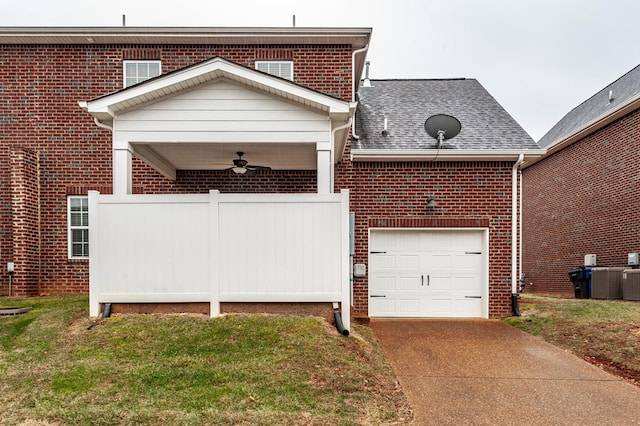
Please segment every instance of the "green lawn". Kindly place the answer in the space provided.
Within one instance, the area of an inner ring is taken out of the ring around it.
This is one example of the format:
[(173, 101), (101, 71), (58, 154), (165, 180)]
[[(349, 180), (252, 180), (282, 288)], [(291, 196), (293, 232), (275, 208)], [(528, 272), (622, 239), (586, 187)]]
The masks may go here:
[(163, 425), (304, 425), (395, 424), (410, 416), (403, 394), (396, 388), (394, 376), (368, 328), (353, 326), (352, 337), (345, 338), (320, 318), (293, 316), (233, 315), (212, 319), (200, 316), (154, 315), (128, 315), (111, 317), (89, 330), (88, 297), (69, 296), (26, 299), (0, 299), (0, 307), (33, 306), (33, 311), (0, 319), (0, 424), (17, 424), (41, 421), (49, 424), (96, 425), (132, 424)]

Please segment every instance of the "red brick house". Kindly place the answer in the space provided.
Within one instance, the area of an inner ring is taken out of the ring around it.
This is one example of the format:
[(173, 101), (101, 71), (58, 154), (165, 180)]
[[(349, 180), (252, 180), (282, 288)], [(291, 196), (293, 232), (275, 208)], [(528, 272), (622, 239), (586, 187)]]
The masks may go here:
[(570, 111), (539, 141), (539, 145), (548, 151), (545, 155), (524, 165), (523, 174), (523, 270), (527, 277), (527, 290), (536, 292), (573, 294), (573, 287), (567, 274), (569, 270), (583, 266), (585, 254), (596, 254), (598, 266), (627, 267), (628, 253), (640, 251), (640, 204), (636, 195), (639, 177), (638, 168), (640, 164), (640, 66), (633, 69)]
[[(518, 191), (516, 180), (519, 164), (541, 155), (535, 143), (475, 80), (366, 81), (356, 97), (371, 33), (367, 28), (251, 28), (217, 29), (161, 28), (1, 28), (0, 43), (0, 263), (14, 263), (13, 294), (19, 296), (61, 293), (90, 293), (92, 316), (106, 303), (121, 307), (171, 304), (176, 309), (204, 309), (210, 314), (267, 305), (286, 310), (291, 306), (340, 308), (347, 328), (351, 311), (364, 316), (447, 316), (498, 317), (509, 315), (517, 275)], [(439, 145), (424, 132), (424, 119), (435, 114), (453, 114), (463, 123), (460, 135)], [(353, 244), (349, 243), (349, 210), (353, 215)]]

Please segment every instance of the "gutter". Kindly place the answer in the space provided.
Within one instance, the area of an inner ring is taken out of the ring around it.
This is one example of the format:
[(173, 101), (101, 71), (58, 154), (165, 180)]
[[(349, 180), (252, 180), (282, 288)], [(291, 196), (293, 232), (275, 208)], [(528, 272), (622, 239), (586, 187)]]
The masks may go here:
[(524, 161), (524, 154), (520, 154), (518, 159), (512, 169), (512, 248), (511, 252), (512, 268), (511, 275), (512, 291), (511, 298), (513, 315), (520, 316), (518, 304), (517, 279), (517, 261), (518, 259), (517, 252), (519, 242), (518, 237), (518, 230), (521, 225), (518, 221), (518, 168)]
[[(515, 150), (477, 149), (440, 149), (438, 156), (438, 161), (518, 161), (521, 155), (526, 155), (527, 160), (544, 156), (546, 149)], [(352, 161), (357, 162), (375, 162), (398, 161), (432, 161), (436, 153), (434, 149), (352, 149), (351, 153)]]

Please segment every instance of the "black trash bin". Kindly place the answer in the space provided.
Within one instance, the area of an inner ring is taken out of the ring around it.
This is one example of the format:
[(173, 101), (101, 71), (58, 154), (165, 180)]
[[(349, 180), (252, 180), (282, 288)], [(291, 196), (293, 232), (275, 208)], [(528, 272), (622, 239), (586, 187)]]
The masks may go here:
[(587, 277), (587, 273), (586, 268), (582, 267), (568, 271), (569, 278), (574, 286), (574, 292), (575, 298), (589, 298), (590, 289), (589, 288), (589, 281)]

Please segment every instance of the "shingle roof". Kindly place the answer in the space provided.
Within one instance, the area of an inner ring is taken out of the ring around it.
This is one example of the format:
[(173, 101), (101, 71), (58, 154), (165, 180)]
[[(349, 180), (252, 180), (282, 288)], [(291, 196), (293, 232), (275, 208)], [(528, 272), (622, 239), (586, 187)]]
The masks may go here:
[[(583, 128), (594, 120), (607, 115), (626, 103), (631, 99), (640, 95), (640, 64), (633, 69), (576, 107), (568, 113), (541, 138), (539, 142), (540, 147), (546, 148), (555, 145)], [(613, 99), (609, 103), (609, 91), (611, 91)]]
[[(443, 149), (538, 149), (537, 144), (524, 130), (481, 85), (476, 79), (410, 80), (371, 80), (371, 87), (360, 86), (359, 95), (359, 102), (356, 114), (356, 134), (360, 137), (351, 144), (354, 149), (434, 149), (437, 141), (428, 136), (424, 128), (424, 123), (427, 118), (436, 114), (448, 114), (457, 118), (462, 124), (462, 129), (459, 135), (444, 142)], [(388, 136), (384, 136), (382, 133), (385, 117), (387, 121)]]

